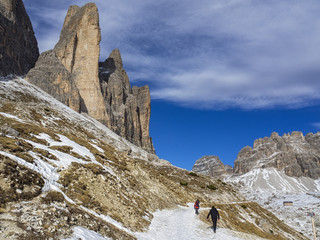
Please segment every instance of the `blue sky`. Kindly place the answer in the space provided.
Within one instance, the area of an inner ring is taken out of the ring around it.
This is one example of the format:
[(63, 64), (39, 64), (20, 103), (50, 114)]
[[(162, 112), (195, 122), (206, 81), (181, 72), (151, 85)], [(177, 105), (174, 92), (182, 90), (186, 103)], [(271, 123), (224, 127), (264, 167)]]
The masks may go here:
[[(146, 0), (96, 0), (100, 16), (100, 26), (102, 34), (100, 58), (104, 60), (114, 48), (119, 48), (132, 85), (150, 85), (152, 104), (150, 131), (158, 156), (168, 160), (177, 166), (190, 170), (197, 159), (205, 155), (217, 155), (226, 164), (232, 165), (241, 148), (252, 144), (256, 138), (268, 136), (274, 131), (285, 133), (298, 130), (304, 133), (317, 132), (320, 128), (320, 55), (318, 50), (320, 45), (320, 2), (316, 0), (267, 0), (263, 1), (251, 0), (160, 0), (156, 1)], [(62, 0), (49, 1), (39, 0), (23, 0), (31, 19), (41, 52), (53, 48), (58, 39), (68, 7), (73, 4), (81, 6), (90, 1)]]

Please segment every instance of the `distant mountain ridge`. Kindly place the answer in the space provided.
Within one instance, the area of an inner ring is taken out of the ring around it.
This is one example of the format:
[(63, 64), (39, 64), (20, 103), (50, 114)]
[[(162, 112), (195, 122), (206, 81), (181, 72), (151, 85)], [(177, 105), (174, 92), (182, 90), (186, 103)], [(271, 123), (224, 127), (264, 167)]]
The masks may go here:
[(241, 175), (249, 172), (255, 169), (274, 168), (285, 173), (287, 176), (294, 177), (308, 177), (314, 179), (320, 179), (320, 133), (308, 133), (305, 137), (302, 132), (295, 131), (290, 134), (285, 134), (281, 137), (278, 133), (274, 132), (268, 137), (260, 138), (254, 141), (253, 147), (247, 146), (241, 149), (235, 161), (233, 171), (226, 171), (224, 165), (217, 156), (206, 156), (199, 159), (195, 162), (192, 170), (203, 174), (215, 177), (222, 177), (228, 173), (230, 174)]
[(270, 137), (261, 138), (254, 141), (253, 148), (247, 146), (240, 151), (234, 165), (234, 173), (239, 174), (243, 174), (258, 168), (267, 168), (272, 167), (284, 171), (286, 175), (296, 177), (309, 177), (315, 179), (320, 178), (320, 133), (315, 133), (317, 134), (310, 133), (304, 136), (302, 132), (295, 131), (290, 134), (285, 134), (281, 137), (277, 132), (272, 133)]
[(204, 156), (196, 161), (192, 169), (192, 171), (206, 175), (214, 177), (220, 177), (232, 174), (233, 168), (229, 165), (224, 165), (218, 156)]

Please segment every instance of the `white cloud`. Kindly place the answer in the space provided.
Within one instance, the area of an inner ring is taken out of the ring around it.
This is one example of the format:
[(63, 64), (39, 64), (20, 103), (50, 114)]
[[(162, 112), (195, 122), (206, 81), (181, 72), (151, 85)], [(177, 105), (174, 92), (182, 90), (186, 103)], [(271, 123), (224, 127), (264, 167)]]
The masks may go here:
[[(315, 0), (300, 1), (296, 0), (271, 0), (265, 1), (243, 0), (208, 0), (190, 1), (167, 0), (151, 1), (108, 0), (104, 1), (96, 1), (99, 9), (102, 35), (101, 48), (101, 59), (104, 60), (114, 48), (119, 48), (122, 54), (124, 64), (128, 71), (131, 80), (149, 82), (151, 86), (152, 97), (176, 102), (184, 105), (196, 107), (221, 108), (236, 107), (249, 109), (256, 108), (271, 108), (276, 106), (289, 107), (298, 107), (311, 105), (320, 102), (320, 80), (320, 56), (317, 50), (320, 43), (320, 2)], [(39, 43), (42, 49), (54, 46), (53, 42), (57, 41), (60, 30), (68, 5), (77, 3), (82, 6), (86, 1), (67, 1), (57, 0), (55, 6), (59, 6), (59, 10), (51, 5), (42, 6), (46, 10), (35, 13), (32, 19), (36, 19)], [(44, 1), (38, 1), (39, 6), (45, 5)], [(41, 21), (46, 23), (46, 28), (40, 25)], [(38, 14), (44, 11), (45, 15)]]

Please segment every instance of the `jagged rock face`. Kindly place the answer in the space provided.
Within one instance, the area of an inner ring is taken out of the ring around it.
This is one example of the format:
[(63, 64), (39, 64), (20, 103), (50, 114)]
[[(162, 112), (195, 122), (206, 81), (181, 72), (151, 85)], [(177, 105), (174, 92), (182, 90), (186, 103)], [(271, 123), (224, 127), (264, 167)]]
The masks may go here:
[(98, 74), (98, 69), (100, 48), (99, 44), (101, 38), (98, 9), (94, 3), (89, 3), (82, 7), (75, 6), (71, 6), (68, 11), (59, 40), (54, 49), (55, 54), (69, 72), (74, 75), (74, 80), (77, 87), (83, 100), (83, 104), (81, 104), (81, 111), (87, 113), (99, 121), (106, 122), (107, 116), (105, 103), (103, 98), (101, 92)]
[(148, 86), (138, 87), (134, 86), (131, 88), (128, 76), (123, 68), (122, 59), (119, 50), (115, 49), (106, 61), (100, 64), (100, 79), (102, 92), (106, 103), (109, 120), (107, 123), (108, 127), (121, 136), (122, 136), (138, 146), (140, 146), (149, 152), (154, 153), (154, 150), (151, 138), (149, 136), (149, 126), (151, 106), (151, 101), (149, 88)]
[(283, 170), (289, 176), (302, 177), (300, 176), (310, 177), (314, 179), (320, 178), (320, 133), (313, 134), (309, 133), (306, 137), (300, 132), (293, 132), (290, 134), (285, 134), (281, 137), (276, 133), (272, 133), (270, 138), (266, 137), (262, 139), (255, 140), (253, 148), (247, 146), (240, 151), (235, 162), (234, 172), (240, 174), (246, 173), (255, 168), (262, 168), (273, 167), (279, 170)]
[(33, 67), (39, 55), (38, 46), (30, 20), (27, 14), (22, 0), (0, 0), (0, 36), (1, 34), (0, 43), (0, 76), (5, 76), (9, 74), (24, 75)]
[(68, 11), (59, 40), (54, 49), (42, 54), (37, 63), (35, 68), (30, 71), (27, 76), (28, 81), (38, 86), (50, 94), (76, 111), (81, 112), (85, 112), (94, 118), (106, 125), (115, 132), (129, 141), (151, 153), (155, 153), (151, 139), (149, 135), (150, 107), (151, 98), (148, 86), (131, 88), (128, 76), (123, 68), (122, 60), (118, 49), (114, 50), (106, 61), (100, 64), (100, 72), (99, 70), (100, 32), (98, 11), (94, 3), (89, 3), (83, 7), (71, 6)]
[(36, 66), (27, 73), (26, 79), (33, 84), (39, 87), (54, 97), (61, 102), (65, 104), (74, 110), (78, 112), (80, 111), (80, 95), (78, 90), (76, 86), (72, 75), (64, 66), (59, 60), (56, 56), (53, 50), (49, 50), (49, 51), (42, 53), (36, 63)]
[(216, 156), (204, 156), (196, 161), (192, 169), (192, 171), (206, 175), (214, 177), (220, 177), (229, 173), (232, 172), (232, 167), (228, 165), (224, 165), (220, 159)]

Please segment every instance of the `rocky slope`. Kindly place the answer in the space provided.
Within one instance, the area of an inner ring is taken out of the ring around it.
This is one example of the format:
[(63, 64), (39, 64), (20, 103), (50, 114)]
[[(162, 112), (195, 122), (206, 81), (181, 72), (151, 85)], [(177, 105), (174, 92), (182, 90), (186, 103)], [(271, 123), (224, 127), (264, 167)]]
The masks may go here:
[(0, 0), (0, 32), (1, 36), (0, 41), (0, 76), (6, 76), (10, 74), (23, 75), (27, 73), (34, 65), (39, 55), (38, 46), (30, 20), (27, 14), (22, 0)]
[[(152, 220), (154, 210), (159, 209), (170, 208), (192, 202), (199, 197), (202, 204), (237, 203), (242, 212), (236, 218), (240, 217), (242, 224), (240, 230), (271, 239), (306, 239), (304, 236), (279, 223), (276, 217), (271, 214), (267, 217), (260, 216), (260, 206), (241, 207), (240, 202), (247, 201), (227, 183), (177, 168), (125, 140), (88, 115), (75, 112), (40, 89), (35, 87), (22, 79), (0, 81), (0, 191), (0, 239), (64, 239), (72, 235), (74, 229), (86, 229), (112, 239), (137, 239), (136, 231), (145, 231)], [(232, 213), (232, 208), (226, 205), (224, 219), (225, 227), (236, 228), (236, 220)], [(269, 228), (262, 228), (261, 221), (269, 223)]]
[[(300, 132), (293, 132), (290, 134), (285, 134), (281, 137), (276, 133), (272, 133), (270, 137), (255, 140), (252, 148), (248, 146), (242, 149), (239, 153), (235, 162), (234, 173), (226, 174), (224, 171), (224, 164), (216, 157), (206, 156), (196, 161), (192, 171), (204, 174), (218, 177), (228, 183), (231, 184), (250, 200), (258, 203), (267, 209), (269, 209), (283, 221), (287, 224), (310, 238), (313, 238), (312, 226), (309, 218), (306, 214), (311, 211), (319, 212), (320, 208), (320, 201), (319, 197), (320, 185), (319, 167), (320, 151), (320, 133), (310, 133), (305, 136)], [(293, 206), (287, 207), (283, 207), (283, 201), (293, 201)], [(315, 219), (317, 228), (320, 226), (320, 219), (317, 213)]]
[[(288, 225), (312, 239), (313, 234), (311, 220), (306, 214), (311, 211), (317, 213), (320, 211), (320, 200), (319, 196), (320, 188), (320, 180), (315, 180), (308, 177), (299, 177), (301, 178), (287, 176), (284, 171), (280, 171), (274, 168), (258, 168), (241, 175), (235, 175), (226, 177), (224, 180), (231, 184), (250, 200), (259, 203), (260, 205), (274, 213), (279, 218)], [(315, 219), (317, 230), (320, 226), (320, 216), (316, 214)], [(292, 201), (294, 206), (283, 206), (283, 201)]]
[(150, 94), (148, 86), (131, 88), (128, 77), (122, 65), (122, 61), (119, 50), (115, 50), (111, 53), (109, 58), (99, 66), (100, 42), (101, 35), (100, 30), (98, 9), (94, 3), (89, 3), (82, 7), (74, 6), (70, 7), (66, 16), (59, 40), (54, 49), (48, 52), (42, 53), (34, 69), (29, 72), (27, 76), (28, 81), (38, 86), (77, 112), (83, 112), (88, 114), (131, 142), (151, 153), (155, 152), (153, 146), (152, 141), (149, 135), (149, 124), (151, 108), (150, 105)]
[(270, 138), (266, 137), (262, 139), (255, 140), (252, 148), (248, 146), (242, 149), (239, 153), (234, 165), (234, 173), (239, 174), (243, 174), (257, 168), (267, 168), (272, 167), (283, 171), (289, 176), (302, 177), (302, 176), (316, 179), (320, 178), (320, 133), (313, 134), (311, 133), (305, 136), (300, 132), (293, 132), (290, 134), (285, 134), (281, 137), (278, 133), (272, 133)]
[(232, 173), (233, 169), (230, 165), (224, 165), (218, 156), (204, 156), (196, 161), (192, 169), (192, 171), (205, 175), (213, 177), (222, 177)]

